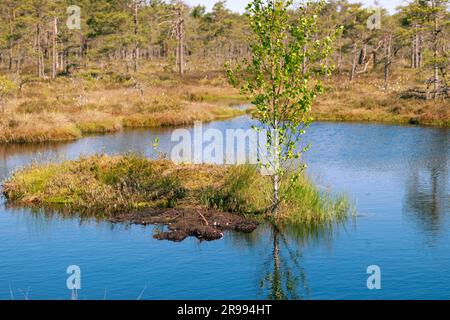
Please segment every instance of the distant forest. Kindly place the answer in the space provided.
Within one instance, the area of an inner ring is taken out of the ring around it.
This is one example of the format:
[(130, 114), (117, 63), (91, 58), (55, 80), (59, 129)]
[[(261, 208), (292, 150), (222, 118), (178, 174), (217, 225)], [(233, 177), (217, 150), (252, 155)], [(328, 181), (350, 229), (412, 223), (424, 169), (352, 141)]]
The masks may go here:
[[(140, 1), (134, 0), (2, 0), (0, 4), (0, 70), (5, 74), (43, 78), (53, 78), (74, 73), (79, 69), (120, 67), (123, 73), (139, 72), (144, 61), (154, 61), (162, 64), (166, 71), (183, 73), (204, 70), (222, 70), (225, 63), (239, 62), (248, 57), (251, 36), (246, 15), (233, 12), (228, 9), (225, 1), (218, 1), (209, 13), (204, 6), (191, 7), (180, 1), (167, 2), (159, 0)], [(390, 14), (384, 9), (377, 10), (343, 0), (329, 1), (316, 13), (320, 16), (317, 34), (310, 34), (310, 44), (314, 46), (314, 37), (322, 37), (342, 26), (342, 31), (334, 45), (334, 53), (324, 65), (334, 69), (336, 74), (346, 75), (350, 81), (364, 73), (373, 72), (383, 74), (387, 81), (393, 69), (407, 66), (413, 69), (422, 69), (427, 78), (427, 85), (435, 88), (435, 94), (448, 85), (450, 58), (450, 15), (447, 0), (415, 0), (397, 10), (396, 14)], [(292, 24), (296, 21), (305, 3), (299, 2), (292, 9)], [(309, 10), (314, 10), (314, 5), (308, 5)]]

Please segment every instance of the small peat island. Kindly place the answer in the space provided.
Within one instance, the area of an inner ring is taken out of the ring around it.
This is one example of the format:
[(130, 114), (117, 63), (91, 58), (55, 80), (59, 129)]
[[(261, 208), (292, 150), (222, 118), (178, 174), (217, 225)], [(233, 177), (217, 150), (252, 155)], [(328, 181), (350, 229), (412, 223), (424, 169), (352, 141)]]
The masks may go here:
[(181, 241), (190, 236), (203, 240), (216, 240), (222, 238), (224, 230), (252, 233), (260, 223), (269, 220), (280, 224), (313, 226), (332, 224), (344, 220), (349, 215), (350, 207), (348, 200), (343, 196), (334, 197), (317, 189), (305, 176), (299, 179), (285, 191), (286, 196), (275, 218), (270, 212), (271, 178), (260, 174), (258, 168), (249, 165), (227, 166), (183, 164), (177, 165), (167, 160), (151, 160), (135, 154), (120, 156), (98, 155), (55, 164), (34, 164), (16, 173), (3, 184), (3, 192), (11, 206), (24, 206), (37, 208), (65, 215), (102, 220), (118, 223), (167, 226), (164, 230), (156, 233), (154, 237), (161, 240)]

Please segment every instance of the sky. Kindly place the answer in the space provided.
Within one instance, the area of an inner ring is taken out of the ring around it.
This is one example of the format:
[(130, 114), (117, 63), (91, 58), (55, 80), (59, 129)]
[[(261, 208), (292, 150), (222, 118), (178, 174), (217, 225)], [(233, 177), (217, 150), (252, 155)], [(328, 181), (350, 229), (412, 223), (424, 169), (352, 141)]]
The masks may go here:
[[(248, 1), (246, 0), (227, 0), (228, 7), (234, 11), (243, 12), (246, 5)], [(387, 8), (391, 12), (395, 12), (395, 7), (401, 5), (406, 0), (379, 0), (380, 6)], [(217, 0), (187, 0), (188, 3), (192, 5), (199, 5), (197, 4), (205, 5), (209, 10)], [(373, 6), (376, 0), (351, 0), (348, 2), (358, 3), (362, 3), (367, 6)]]

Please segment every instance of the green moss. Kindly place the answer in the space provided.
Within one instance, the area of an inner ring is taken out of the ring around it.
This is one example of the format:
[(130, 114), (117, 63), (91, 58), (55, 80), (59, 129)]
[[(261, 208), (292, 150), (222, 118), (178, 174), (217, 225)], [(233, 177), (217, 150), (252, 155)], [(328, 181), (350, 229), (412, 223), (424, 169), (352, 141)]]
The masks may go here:
[(14, 175), (15, 177), (14, 185), (6, 183), (8, 191), (7, 198), (14, 200), (18, 200), (30, 197), (41, 197), (45, 192), (52, 178), (56, 176), (56, 175), (65, 171), (65, 167), (52, 164), (37, 167), (39, 166), (34, 165)]
[(77, 124), (77, 128), (83, 133), (81, 134), (87, 134), (106, 133), (115, 132), (121, 129), (121, 125), (119, 121), (116, 119), (110, 119), (112, 120), (90, 121), (92, 122), (87, 121), (80, 123)]
[(235, 117), (246, 114), (246, 111), (233, 108), (223, 107), (224, 108), (219, 108), (212, 111), (212, 115), (213, 114), (215, 119), (219, 120), (223, 119), (227, 119)]
[(66, 197), (49, 197), (45, 199), (45, 203), (50, 204), (60, 205), (69, 206), (74, 204), (74, 199), (73, 199)]

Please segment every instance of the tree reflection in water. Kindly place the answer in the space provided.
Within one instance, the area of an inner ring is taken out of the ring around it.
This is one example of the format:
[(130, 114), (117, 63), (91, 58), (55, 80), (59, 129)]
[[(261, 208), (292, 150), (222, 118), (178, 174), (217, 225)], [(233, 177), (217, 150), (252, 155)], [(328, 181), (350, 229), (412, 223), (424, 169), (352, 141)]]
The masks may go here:
[(267, 298), (273, 300), (303, 299), (308, 297), (309, 293), (309, 289), (307, 283), (306, 274), (300, 263), (302, 256), (300, 250), (300, 246), (294, 249), (290, 246), (289, 241), (281, 228), (272, 222), (271, 227), (272, 253), (265, 265), (265, 273), (260, 282), (260, 288), (268, 290), (269, 294)]
[(416, 220), (425, 231), (434, 236), (436, 236), (444, 224), (441, 221), (450, 208), (450, 196), (448, 188), (449, 184), (449, 155), (448, 150), (450, 150), (450, 135), (441, 134), (434, 137), (427, 146), (428, 154), (424, 152), (428, 157), (425, 165), (419, 167), (415, 166), (410, 168), (410, 173), (407, 182), (404, 210)]
[(263, 276), (260, 281), (260, 294), (266, 294), (266, 298), (273, 300), (292, 300), (310, 299), (311, 291), (308, 285), (307, 274), (302, 265), (303, 256), (301, 251), (304, 246), (313, 242), (324, 241), (331, 244), (333, 230), (340, 225), (344, 224), (347, 221), (342, 221), (336, 225), (332, 223), (321, 226), (302, 225), (286, 226), (280, 225), (274, 222), (269, 223), (268, 227), (270, 231), (269, 244), (271, 248), (270, 256), (268, 257), (264, 266)]

